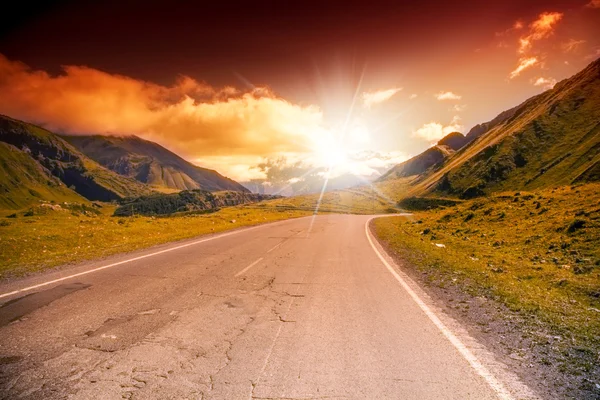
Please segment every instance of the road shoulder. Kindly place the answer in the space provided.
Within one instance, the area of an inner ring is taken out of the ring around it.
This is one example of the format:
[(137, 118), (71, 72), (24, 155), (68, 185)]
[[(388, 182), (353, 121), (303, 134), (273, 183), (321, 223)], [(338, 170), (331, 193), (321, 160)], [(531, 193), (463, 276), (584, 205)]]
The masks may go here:
[(523, 318), (494, 301), (468, 292), (465, 288), (455, 284), (447, 284), (453, 277), (435, 276), (409, 263), (387, 243), (376, 235), (373, 228), (374, 218), (369, 223), (369, 232), (387, 258), (393, 262), (392, 266), (411, 284), (411, 288), (419, 293), (420, 297), (433, 309), (440, 318), (465, 344), (475, 355), (486, 366), (509, 388), (516, 399), (531, 398), (556, 398), (555, 388), (542, 384), (549, 378), (549, 371), (532, 369), (531, 360), (520, 355), (526, 348), (527, 340), (521, 335), (525, 322)]

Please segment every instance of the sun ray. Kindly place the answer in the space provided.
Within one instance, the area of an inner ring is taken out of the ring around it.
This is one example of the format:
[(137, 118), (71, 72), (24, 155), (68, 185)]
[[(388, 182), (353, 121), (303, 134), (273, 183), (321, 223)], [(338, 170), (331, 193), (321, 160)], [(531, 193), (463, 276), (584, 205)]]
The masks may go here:
[(313, 213), (307, 234), (308, 238), (312, 230), (316, 216), (317, 216), (320, 205), (324, 196), (329, 179), (329, 176), (330, 170), (328, 170), (325, 176), (325, 178), (322, 189), (320, 193), (315, 207), (315, 211)]

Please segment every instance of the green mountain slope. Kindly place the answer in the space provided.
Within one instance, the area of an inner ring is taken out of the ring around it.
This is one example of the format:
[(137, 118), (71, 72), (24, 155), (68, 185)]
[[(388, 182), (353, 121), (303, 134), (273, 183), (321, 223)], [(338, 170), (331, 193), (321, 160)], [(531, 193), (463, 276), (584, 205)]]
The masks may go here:
[(91, 136), (63, 136), (63, 138), (89, 157), (105, 167), (121, 175), (126, 176), (160, 189), (188, 190), (197, 189), (212, 191), (228, 190), (244, 192), (249, 191), (238, 183), (212, 170), (196, 166), (156, 143), (133, 136), (106, 136), (95, 135)]
[[(65, 195), (72, 198), (72, 193), (65, 192), (58, 181), (89, 200), (109, 201), (152, 193), (148, 187), (134, 180), (123, 177), (101, 166), (78, 151), (72, 146), (56, 135), (42, 128), (4, 116), (0, 116), (0, 143), (4, 143), (3, 154), (8, 158), (3, 167), (7, 173), (6, 188), (14, 187), (16, 182), (34, 182), (38, 188), (32, 188), (40, 194), (39, 200), (55, 200)], [(38, 196), (26, 200), (10, 189), (0, 194), (3, 204), (13, 204), (11, 208), (19, 207), (36, 200)], [(8, 153), (9, 147), (19, 152)], [(39, 190), (42, 185), (45, 190)], [(45, 175), (51, 179), (45, 179)], [(39, 172), (33, 174), (34, 170)]]
[(440, 165), (421, 174), (405, 195), (412, 196), (434, 192), (467, 198), (507, 190), (529, 190), (598, 180), (600, 176), (600, 60), (596, 60), (578, 74), (557, 84), (554, 88), (531, 98), (515, 108), (504, 112), (480, 129), (475, 131), (469, 142)]
[(0, 209), (19, 209), (41, 200), (61, 202), (65, 201), (72, 202), (84, 202), (85, 199), (72, 190), (68, 188), (57, 178), (51, 175), (51, 173), (28, 154), (7, 143), (0, 142)]

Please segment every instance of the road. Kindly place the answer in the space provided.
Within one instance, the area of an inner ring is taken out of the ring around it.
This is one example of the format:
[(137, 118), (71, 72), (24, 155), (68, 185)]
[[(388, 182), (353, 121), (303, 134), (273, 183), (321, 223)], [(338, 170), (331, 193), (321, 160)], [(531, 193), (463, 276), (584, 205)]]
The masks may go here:
[(501, 367), (454, 322), (443, 316), (431, 302), (385, 255), (380, 256), (365, 229), (369, 216), (329, 215), (284, 221), (209, 238), (194, 239), (72, 267), (0, 286), (0, 383), (3, 398), (48, 399), (61, 398), (90, 399), (504, 399), (518, 398), (527, 391), (514, 377), (500, 376)]

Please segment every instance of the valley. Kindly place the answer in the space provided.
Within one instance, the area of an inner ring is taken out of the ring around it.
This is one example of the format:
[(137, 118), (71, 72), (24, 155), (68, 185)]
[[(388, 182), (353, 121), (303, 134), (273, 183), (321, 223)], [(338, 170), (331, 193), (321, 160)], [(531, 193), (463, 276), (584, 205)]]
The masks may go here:
[[(466, 326), (473, 337), (494, 351), (497, 357), (543, 398), (595, 398), (600, 392), (598, 354), (600, 347), (600, 67), (598, 59), (572, 77), (481, 124), (476, 125), (466, 135), (452, 131), (423, 152), (396, 165), (369, 184), (288, 197), (255, 193), (214, 170), (198, 167), (156, 143), (134, 136), (58, 135), (40, 127), (8, 117), (0, 117), (0, 281), (13, 286), (46, 274), (59, 274), (111, 259), (153, 250), (198, 237), (219, 240), (218, 233), (291, 219), (283, 243), (303, 231), (308, 242), (313, 231), (322, 240), (312, 245), (323, 254), (344, 254), (347, 259), (354, 250), (371, 263), (375, 262), (361, 230), (364, 222), (368, 241), (372, 232), (402, 272), (413, 278), (443, 311)], [(369, 266), (348, 263), (375, 288), (387, 279), (363, 269)], [(318, 268), (316, 279), (335, 280), (326, 262), (314, 261)], [(319, 258), (302, 251), (302, 244), (294, 244), (289, 251), (297, 256)], [(258, 266), (277, 245), (246, 267)], [(259, 229), (269, 241), (270, 224)], [(240, 266), (223, 261), (228, 273)], [(302, 264), (289, 273), (303, 275)], [(271, 283), (287, 273), (277, 270)], [(357, 250), (348, 243), (356, 241), (361, 247)], [(330, 240), (337, 248), (323, 246)], [(342, 234), (349, 242), (337, 241)], [(279, 314), (278, 321), (289, 322)]]

